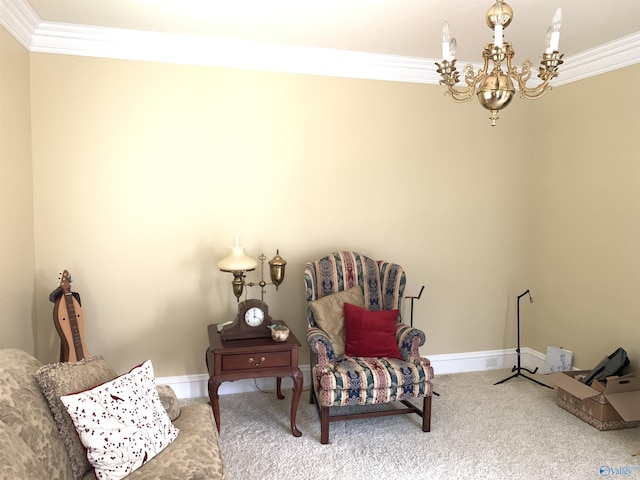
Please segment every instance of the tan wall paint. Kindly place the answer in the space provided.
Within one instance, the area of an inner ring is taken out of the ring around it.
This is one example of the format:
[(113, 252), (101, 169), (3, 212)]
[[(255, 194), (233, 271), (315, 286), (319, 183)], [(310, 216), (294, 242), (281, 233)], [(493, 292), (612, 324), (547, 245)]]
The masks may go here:
[[(486, 113), (474, 102), (457, 106), (436, 86), (172, 65), (32, 53), (33, 153), (35, 204), (37, 312), (40, 330), (37, 348), (40, 356), (53, 360), (58, 346), (47, 295), (55, 286), (58, 272), (67, 267), (75, 277), (74, 288), (81, 293), (86, 323), (86, 341), (91, 353), (102, 353), (120, 371), (151, 357), (159, 376), (203, 373), (207, 324), (232, 319), (236, 306), (229, 285), (232, 276), (217, 271), (216, 264), (237, 234), (255, 258), (262, 250), (270, 259), (277, 247), (288, 262), (286, 279), (277, 294), (271, 288), (266, 296), (273, 317), (286, 319), (303, 343), (306, 325), (302, 272), (305, 262), (339, 249), (356, 249), (373, 257), (396, 261), (407, 269), (409, 295), (426, 285), (424, 296), (416, 305), (415, 324), (428, 332), (424, 354), (452, 353), (514, 347), (515, 341), (513, 297), (527, 287), (531, 232), (530, 157), (534, 147), (535, 104), (516, 99), (496, 128), (490, 128)], [(306, 345), (300, 362), (308, 363)]]
[[(205, 325), (230, 319), (236, 306), (229, 289), (230, 276), (215, 269), (235, 234), (241, 235), (249, 253), (272, 255), (277, 247), (288, 261), (286, 281), (277, 294), (270, 289), (267, 296), (273, 316), (286, 319), (302, 340), (305, 328), (301, 271), (305, 262), (340, 248), (352, 248), (375, 257), (398, 261), (407, 269), (409, 295), (427, 285), (423, 299), (416, 304), (415, 323), (428, 332), (425, 355), (514, 347), (515, 296), (530, 287), (536, 302), (523, 308), (523, 344), (543, 352), (548, 344), (560, 344), (575, 351), (577, 365), (588, 368), (620, 344), (638, 358), (636, 291), (639, 281), (638, 93), (609, 86), (637, 84), (640, 68), (635, 66), (556, 89), (535, 103), (516, 99), (493, 130), (487, 126), (486, 113), (474, 103), (454, 105), (438, 87), (418, 85), (35, 54), (30, 55), (0, 28), (0, 44), (3, 68), (0, 77), (0, 157), (2, 268), (3, 335), (1, 344), (35, 350), (44, 361), (56, 360), (58, 343), (47, 298), (64, 267), (72, 271), (83, 300), (90, 351), (106, 355), (121, 372), (144, 358), (153, 358), (160, 376), (204, 372)], [(607, 102), (594, 107), (588, 100), (607, 90)], [(32, 84), (33, 122), (29, 125), (29, 80)], [(33, 314), (34, 254), (37, 316)], [(30, 130), (33, 138), (33, 178), (31, 170)]]
[(0, 27), (0, 303), (2, 307), (0, 347), (18, 347), (33, 353), (35, 330), (34, 291), (34, 254), (33, 209), (30, 122), (29, 54), (4, 28)]
[(528, 346), (544, 352), (548, 344), (561, 345), (575, 352), (575, 364), (587, 370), (619, 346), (626, 348), (633, 363), (640, 360), (640, 95), (634, 86), (640, 84), (640, 64), (557, 89), (539, 103), (538, 134), (540, 139), (534, 164), (534, 249), (532, 271), (536, 297), (532, 326), (527, 332)]

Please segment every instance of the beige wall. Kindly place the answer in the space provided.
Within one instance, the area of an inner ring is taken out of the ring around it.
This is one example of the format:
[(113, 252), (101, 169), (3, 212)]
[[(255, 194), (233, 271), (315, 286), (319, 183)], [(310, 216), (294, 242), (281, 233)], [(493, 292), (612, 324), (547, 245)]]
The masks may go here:
[(34, 293), (34, 251), (32, 181), (30, 129), (29, 53), (0, 26), (0, 304), (2, 308), (0, 347), (17, 347), (33, 352), (35, 331)]
[(634, 86), (640, 84), (640, 65), (636, 65), (560, 88), (539, 102), (539, 141), (534, 162), (534, 226), (533, 285), (536, 292), (534, 326), (529, 331), (527, 346), (544, 352), (547, 344), (561, 345), (575, 352), (576, 365), (589, 369), (620, 345), (627, 350), (632, 362), (640, 361), (640, 94)]
[[(422, 299), (416, 303), (415, 325), (427, 331), (426, 355), (515, 347), (515, 296), (530, 287), (536, 302), (523, 308), (524, 344), (540, 351), (553, 342), (575, 350), (577, 362), (585, 368), (620, 344), (638, 357), (632, 292), (638, 285), (638, 157), (634, 128), (638, 123), (638, 97), (617, 101), (609, 79), (620, 77), (622, 86), (637, 83), (638, 66), (556, 89), (536, 103), (515, 99), (495, 128), (489, 128), (487, 114), (474, 102), (456, 105), (436, 86), (171, 65), (40, 54), (28, 55), (5, 35), (0, 44), (16, 48), (22, 89), (31, 81), (34, 219), (25, 214), (17, 222), (5, 199), (5, 190), (18, 189), (22, 210), (30, 210), (28, 93), (15, 113), (27, 122), (18, 137), (23, 160), (6, 163), (4, 140), (2, 146), (2, 259), (27, 276), (17, 289), (22, 300), (13, 316), (30, 318), (6, 343), (34, 349), (44, 361), (56, 360), (59, 343), (48, 299), (62, 269), (70, 269), (83, 302), (89, 352), (104, 354), (119, 372), (151, 357), (160, 376), (203, 373), (206, 325), (232, 319), (236, 306), (229, 287), (231, 277), (215, 268), (235, 235), (240, 235), (250, 255), (281, 253), (288, 262), (286, 279), (277, 294), (271, 288), (266, 296), (273, 317), (286, 319), (301, 340), (305, 334), (305, 311), (301, 273), (305, 262), (338, 249), (350, 249), (403, 264), (407, 272), (409, 295), (427, 285)], [(585, 330), (581, 338), (573, 334), (576, 325), (590, 326), (605, 315), (616, 324), (615, 335)], [(20, 255), (6, 253), (4, 231), (11, 219), (23, 237), (10, 237)], [(5, 168), (24, 177), (23, 185), (5, 181)], [(602, 90), (609, 92), (606, 105), (590, 102)], [(2, 328), (11, 331), (14, 320), (3, 315)], [(30, 325), (34, 280), (36, 321)], [(10, 100), (2, 78), (2, 102)], [(9, 132), (2, 109), (2, 136)]]
[[(339, 249), (355, 249), (374, 257), (396, 261), (407, 268), (409, 294), (426, 285), (424, 296), (416, 305), (415, 324), (429, 332), (424, 354), (451, 353), (512, 347), (515, 340), (512, 297), (526, 287), (530, 232), (530, 157), (535, 104), (518, 101), (505, 113), (499, 127), (491, 128), (486, 114), (475, 103), (456, 105), (434, 86), (38, 54), (32, 54), (32, 68), (37, 301), (39, 327), (50, 334), (38, 337), (38, 353), (53, 359), (58, 338), (51, 324), (51, 304), (46, 300), (61, 269), (69, 269), (82, 296), (88, 350), (106, 355), (120, 371), (151, 357), (160, 376), (205, 372), (206, 325), (233, 319), (236, 304), (230, 288), (231, 275), (218, 272), (216, 265), (238, 233), (251, 255), (280, 253), (288, 262), (286, 280), (277, 294), (271, 289), (266, 297), (273, 317), (286, 319), (300, 339), (304, 339), (306, 324), (302, 272), (304, 263)], [(308, 363), (306, 345), (301, 363)]]

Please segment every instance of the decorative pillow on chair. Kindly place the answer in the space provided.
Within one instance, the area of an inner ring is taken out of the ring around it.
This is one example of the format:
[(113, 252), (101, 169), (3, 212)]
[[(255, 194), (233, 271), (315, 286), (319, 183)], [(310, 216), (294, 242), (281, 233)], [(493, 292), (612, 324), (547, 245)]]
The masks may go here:
[(332, 343), (336, 357), (345, 353), (344, 307), (346, 302), (362, 307), (364, 307), (364, 297), (360, 286), (356, 286), (349, 289), (326, 296), (310, 302), (309, 305), (312, 311), (317, 324), (329, 337)]
[(396, 326), (399, 310), (370, 311), (355, 305), (344, 303), (344, 311), (346, 342), (346, 355), (354, 357), (385, 357), (402, 359), (396, 337)]
[(81, 480), (86, 472), (93, 468), (87, 459), (85, 449), (80, 442), (73, 423), (60, 399), (61, 396), (85, 390), (116, 378), (116, 372), (110, 368), (102, 356), (91, 356), (76, 362), (65, 362), (46, 365), (40, 368), (36, 374), (36, 379), (43, 394), (46, 398), (66, 449), (75, 480)]
[(130, 372), (89, 390), (71, 395), (62, 396), (61, 401), (65, 406), (83, 444), (87, 449), (87, 458), (94, 468), (97, 479), (113, 480), (123, 478), (157, 455), (175, 439), (179, 432), (173, 425), (158, 396), (151, 360), (147, 360), (140, 366), (133, 368)]

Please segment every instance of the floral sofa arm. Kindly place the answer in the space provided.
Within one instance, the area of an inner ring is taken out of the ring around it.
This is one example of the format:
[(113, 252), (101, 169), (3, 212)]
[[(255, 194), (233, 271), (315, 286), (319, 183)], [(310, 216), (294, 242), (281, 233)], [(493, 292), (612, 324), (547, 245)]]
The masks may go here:
[(402, 358), (406, 361), (421, 364), (428, 365), (429, 363), (428, 359), (420, 356), (419, 349), (425, 342), (426, 338), (424, 332), (416, 328), (408, 326), (402, 323), (396, 324), (396, 337)]
[(335, 355), (332, 343), (327, 334), (321, 329), (317, 327), (309, 327), (307, 331), (307, 342), (313, 354), (316, 354), (317, 358), (318, 366), (322, 368), (333, 365), (335, 359)]

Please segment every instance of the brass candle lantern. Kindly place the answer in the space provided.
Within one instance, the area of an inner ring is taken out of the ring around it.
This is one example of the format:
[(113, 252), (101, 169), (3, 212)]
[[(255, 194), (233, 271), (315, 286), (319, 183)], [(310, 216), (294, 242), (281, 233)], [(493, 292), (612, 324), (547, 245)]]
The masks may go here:
[(279, 286), (284, 280), (286, 262), (279, 254), (279, 250), (277, 250), (274, 258), (269, 261), (270, 269), (270, 277), (272, 282), (275, 286), (277, 291)]
[(252, 287), (256, 285), (260, 286), (261, 292), (261, 297), (262, 301), (266, 292), (265, 287), (268, 285), (274, 285), (277, 291), (279, 286), (283, 282), (285, 274), (285, 267), (287, 262), (279, 255), (279, 250), (277, 250), (276, 254), (269, 262), (269, 268), (271, 283), (264, 282), (264, 261), (266, 260), (266, 256), (262, 253), (258, 258), (260, 265), (260, 276), (261, 280), (256, 284), (252, 282), (248, 283), (247, 286)]

